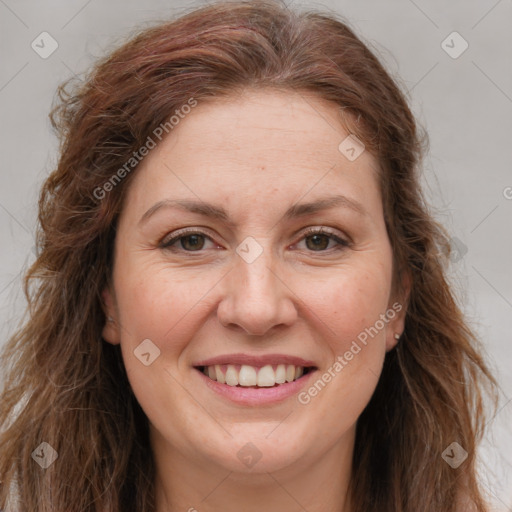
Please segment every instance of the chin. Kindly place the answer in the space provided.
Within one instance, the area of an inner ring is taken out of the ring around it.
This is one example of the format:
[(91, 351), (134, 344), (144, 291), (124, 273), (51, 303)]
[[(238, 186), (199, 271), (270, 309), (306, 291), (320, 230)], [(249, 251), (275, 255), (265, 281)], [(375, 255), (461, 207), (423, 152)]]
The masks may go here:
[(218, 464), (230, 471), (244, 474), (273, 473), (287, 468), (297, 463), (301, 466), (306, 457), (305, 435), (292, 435), (289, 423), (283, 424), (255, 424), (251, 425), (238, 425), (236, 429), (229, 429), (233, 436), (226, 443), (226, 439), (209, 456), (209, 460), (216, 460)]

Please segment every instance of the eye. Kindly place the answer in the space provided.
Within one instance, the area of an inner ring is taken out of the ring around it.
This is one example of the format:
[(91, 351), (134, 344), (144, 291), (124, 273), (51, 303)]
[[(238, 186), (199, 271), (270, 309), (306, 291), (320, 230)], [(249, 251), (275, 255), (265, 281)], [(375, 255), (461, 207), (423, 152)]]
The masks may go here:
[[(204, 249), (207, 242), (214, 243), (210, 236), (201, 231), (195, 230), (181, 230), (169, 238), (165, 239), (160, 243), (159, 247), (163, 249), (175, 252), (181, 251), (190, 252), (198, 252)], [(327, 252), (331, 250), (341, 250), (350, 246), (350, 242), (338, 236), (333, 232), (324, 228), (309, 228), (303, 235), (301, 242), (304, 241), (307, 250), (315, 252)]]
[[(213, 243), (210, 237), (203, 232), (195, 230), (186, 231), (182, 230), (170, 238), (164, 240), (160, 243), (160, 247), (167, 250), (176, 251), (183, 250), (187, 252), (197, 252), (205, 248), (205, 244), (208, 240)], [(180, 246), (175, 247), (178, 241)]]
[[(308, 250), (316, 252), (327, 252), (329, 249), (340, 250), (350, 246), (349, 242), (338, 236), (333, 232), (324, 228), (309, 228), (303, 235), (303, 240)], [(329, 245), (334, 242), (334, 246)]]

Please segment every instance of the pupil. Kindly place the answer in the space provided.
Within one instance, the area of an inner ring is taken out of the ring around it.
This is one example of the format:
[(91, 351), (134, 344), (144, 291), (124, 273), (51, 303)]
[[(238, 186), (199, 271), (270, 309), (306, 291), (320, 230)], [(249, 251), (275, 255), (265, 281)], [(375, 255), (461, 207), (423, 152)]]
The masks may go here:
[(317, 235), (313, 235), (309, 237), (308, 236), (308, 241), (313, 241), (313, 247), (307, 247), (314, 250), (317, 249), (324, 249), (328, 246), (329, 240), (329, 239), (326, 235), (318, 234)]
[[(194, 234), (196, 235), (188, 235), (181, 240), (182, 247), (185, 249), (192, 250), (199, 250), (203, 247), (204, 243), (204, 240), (202, 235)], [(191, 241), (193, 243), (187, 243)]]

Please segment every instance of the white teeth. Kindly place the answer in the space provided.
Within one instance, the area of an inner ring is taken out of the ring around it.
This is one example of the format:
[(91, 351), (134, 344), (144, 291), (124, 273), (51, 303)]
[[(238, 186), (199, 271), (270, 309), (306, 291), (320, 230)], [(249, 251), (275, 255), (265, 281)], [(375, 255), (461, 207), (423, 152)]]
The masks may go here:
[(295, 367), (292, 365), (288, 365), (286, 371), (286, 380), (287, 382), (291, 382), (294, 380), (295, 376)]
[(259, 370), (258, 375), (257, 381), (257, 385), (261, 387), (270, 387), (275, 385), (275, 373), (271, 365), (266, 365)]
[(260, 368), (247, 365), (227, 365), (225, 373), (222, 370), (221, 365), (209, 366), (203, 368), (203, 373), (211, 379), (223, 384), (233, 386), (252, 387), (250, 386), (269, 387), (294, 381), (301, 377), (304, 373), (304, 368), (299, 366), (282, 364), (277, 364), (275, 371), (273, 365), (266, 365)]
[(225, 384), (225, 377), (219, 365), (215, 365), (216, 379), (212, 379), (215, 380), (217, 380), (219, 383), (224, 384)]
[(279, 384), (283, 384), (286, 380), (286, 366), (283, 364), (279, 364), (276, 369), (275, 376), (275, 382)]
[(238, 379), (238, 383), (242, 386), (255, 386), (258, 379), (258, 386), (259, 384), (259, 377), (257, 380), (257, 373), (255, 368), (247, 365), (242, 365), (239, 374)]
[(233, 365), (228, 365), (227, 368), (225, 376), (226, 384), (232, 386), (237, 386), (239, 382), (238, 381), (238, 373), (236, 369)]

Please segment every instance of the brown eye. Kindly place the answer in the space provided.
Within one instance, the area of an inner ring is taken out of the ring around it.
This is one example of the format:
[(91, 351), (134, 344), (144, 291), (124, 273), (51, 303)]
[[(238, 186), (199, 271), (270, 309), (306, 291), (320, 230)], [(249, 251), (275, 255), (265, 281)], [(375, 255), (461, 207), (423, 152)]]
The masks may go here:
[(316, 234), (305, 237), (307, 248), (313, 250), (324, 250), (328, 248), (331, 237), (327, 235), (323, 234)]
[(205, 243), (204, 236), (200, 234), (194, 234), (190, 235), (187, 235), (179, 238), (180, 242), (183, 249), (193, 251), (202, 249)]
[(349, 242), (338, 236), (334, 233), (323, 228), (311, 228), (304, 233), (300, 243), (304, 242), (305, 250), (316, 252), (330, 252), (333, 250), (342, 250), (350, 246)]
[(160, 245), (161, 248), (166, 250), (173, 251), (197, 252), (203, 249), (207, 249), (206, 245), (208, 241), (212, 242), (210, 237), (203, 233), (197, 231), (191, 232), (185, 232), (181, 231), (181, 232), (172, 237), (162, 241)]

